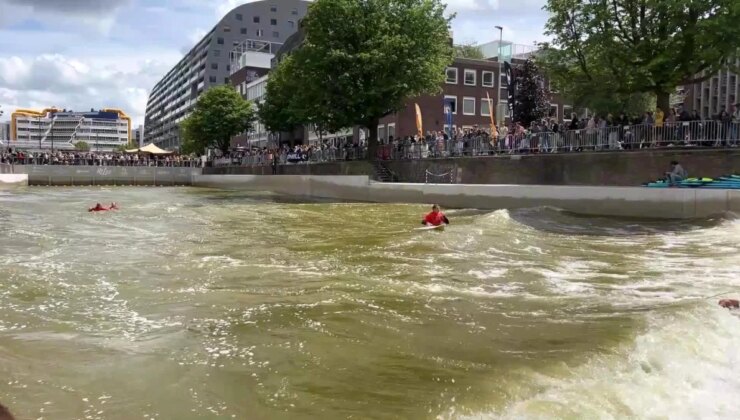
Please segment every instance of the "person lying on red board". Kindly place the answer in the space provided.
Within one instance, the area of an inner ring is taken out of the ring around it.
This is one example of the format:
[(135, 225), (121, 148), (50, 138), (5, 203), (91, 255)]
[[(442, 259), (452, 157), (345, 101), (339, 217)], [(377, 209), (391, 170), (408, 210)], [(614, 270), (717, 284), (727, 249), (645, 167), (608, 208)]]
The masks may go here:
[(450, 223), (448, 219), (445, 214), (440, 211), (439, 206), (435, 204), (432, 208), (432, 212), (426, 215), (422, 221), (422, 225), (429, 226), (440, 226), (443, 224), (449, 225)]
[(723, 307), (723, 308), (732, 309), (740, 309), (740, 301), (735, 299), (723, 299), (719, 301), (719, 305)]
[(95, 207), (89, 209), (88, 211), (91, 212), (96, 212), (113, 210), (117, 210), (119, 209), (116, 203), (111, 203), (111, 205), (107, 208), (103, 206), (99, 203), (97, 203)]

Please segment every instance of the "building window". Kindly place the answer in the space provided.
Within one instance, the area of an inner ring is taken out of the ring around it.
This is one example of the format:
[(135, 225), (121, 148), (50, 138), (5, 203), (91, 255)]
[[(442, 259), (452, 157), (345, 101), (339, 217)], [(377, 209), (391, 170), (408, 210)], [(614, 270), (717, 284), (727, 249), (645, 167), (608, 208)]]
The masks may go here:
[(230, 26), (225, 26), (223, 29), (224, 32), (226, 33), (230, 32)]
[(504, 103), (508, 103), (508, 89), (506, 88), (500, 88), (499, 95), (500, 102)]
[(559, 120), (558, 109), (558, 105), (556, 104), (551, 104), (550, 108), (549, 117), (554, 118), (557, 120)]
[(487, 118), (490, 114), (490, 106), (491, 104), (487, 98), (481, 98), (480, 102), (481, 104), (481, 116), (486, 116)]
[(216, 76), (210, 76), (209, 78), (209, 82), (212, 83), (216, 83)]
[(489, 71), (483, 71), (482, 74), (482, 86), (485, 87), (494, 87), (494, 73)]
[(468, 86), (475, 86), (476, 84), (476, 76), (477, 72), (474, 70), (466, 69), (464, 72), (464, 84)]
[(228, 65), (226, 67), (227, 72), (230, 72), (231, 68), (230, 67), (232, 66)]
[(476, 102), (475, 98), (465, 97), (463, 99), (463, 114), (466, 115), (475, 115), (476, 107)]
[[(453, 114), (457, 114), (457, 97), (455, 96), (445, 95), (444, 100), (444, 106), (443, 111), (445, 115), (449, 112)], [(449, 106), (449, 111), (448, 109)]]
[(244, 27), (240, 29), (240, 32), (242, 35), (246, 35), (247, 33), (247, 28), (244, 28)]
[(293, 9), (291, 12), (292, 15), (298, 15), (298, 11), (297, 9)]
[(224, 78), (224, 82), (225, 84), (229, 84), (230, 82), (229, 77), (225, 77), (227, 78)]
[(272, 19), (271, 18), (270, 23), (272, 26), (276, 26), (277, 24), (277, 19)]
[(238, 21), (242, 21), (243, 19), (243, 15), (241, 14), (236, 14), (236, 20)]
[(258, 29), (256, 32), (256, 33), (258, 37), (262, 37), (263, 35), (263, 31), (262, 29)]
[(291, 20), (289, 20), (288, 23), (289, 28), (294, 28), (295, 26), (295, 22)]
[(385, 144), (386, 137), (386, 133), (385, 126), (383, 125), (379, 125), (378, 128), (378, 139), (381, 144)]
[(277, 11), (277, 6), (274, 5), (270, 7), (270, 11), (274, 13), (278, 12)]
[(457, 84), (458, 73), (458, 69), (453, 67), (451, 68), (447, 68), (446, 71), (446, 83), (449, 84)]
[(216, 70), (218, 70), (218, 63), (212, 63), (211, 65), (211, 69)]
[(274, 38), (279, 38), (279, 32), (277, 31), (273, 31), (273, 33), (272, 33)]
[(224, 44), (224, 38), (220, 37), (218, 38), (217, 39), (217, 44), (222, 45)]
[(573, 110), (572, 106), (568, 105), (564, 105), (563, 108), (563, 120), (566, 121), (571, 121), (571, 115), (573, 111)]

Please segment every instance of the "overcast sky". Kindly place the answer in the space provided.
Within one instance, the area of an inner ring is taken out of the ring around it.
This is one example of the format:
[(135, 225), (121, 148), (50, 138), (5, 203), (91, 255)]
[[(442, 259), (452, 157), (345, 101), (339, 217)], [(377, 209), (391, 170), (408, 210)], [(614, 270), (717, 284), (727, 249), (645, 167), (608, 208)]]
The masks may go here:
[[(131, 115), (137, 125), (143, 123), (149, 90), (222, 16), (234, 7), (250, 0), (0, 0), (0, 105), (5, 113), (0, 120), (7, 120), (15, 108), (41, 108), (49, 106), (78, 110), (106, 107), (123, 109)], [(458, 13), (452, 27), (456, 42), (485, 42), (498, 39), (497, 25), (504, 26), (504, 39), (530, 45), (545, 38), (542, 34), (547, 14), (541, 10), (547, 0), (447, 0), (448, 10)]]

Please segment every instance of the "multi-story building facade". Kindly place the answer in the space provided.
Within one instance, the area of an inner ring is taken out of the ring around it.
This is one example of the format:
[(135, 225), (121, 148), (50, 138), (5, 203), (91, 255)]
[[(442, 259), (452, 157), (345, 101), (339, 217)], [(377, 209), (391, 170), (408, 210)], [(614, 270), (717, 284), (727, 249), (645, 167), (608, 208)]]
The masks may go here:
[(179, 123), (188, 116), (200, 95), (211, 87), (230, 83), (232, 72), (232, 50), (241, 45), (247, 40), (253, 40), (279, 44), (296, 31), (299, 20), (305, 16), (309, 2), (301, 0), (262, 0), (239, 6), (232, 10), (205, 36), (155, 85), (150, 94), (145, 119), (145, 141), (167, 149), (176, 149), (180, 146)]
[[(740, 84), (739, 75), (725, 68), (707, 80), (693, 85), (684, 86), (684, 91), (686, 98), (683, 105), (689, 110), (694, 110), (698, 112), (702, 118), (707, 119), (712, 118), (724, 110), (730, 112), (731, 106), (740, 103)], [(740, 66), (740, 57), (734, 61), (734, 66)]]
[(118, 147), (128, 145), (130, 141), (131, 119), (122, 111), (114, 109), (92, 110), (88, 112), (76, 112), (51, 108), (40, 112), (29, 110), (18, 110), (12, 114), (11, 121), (10, 146), (18, 147), (23, 149), (40, 150), (50, 149), (71, 150), (75, 148), (75, 144), (82, 142), (87, 143), (92, 151), (112, 151)]
[(4, 143), (6, 143), (10, 138), (10, 124), (9, 122), (5, 123), (4, 122), (0, 122), (0, 141)]
[[(498, 125), (511, 122), (507, 101), (508, 93), (506, 78), (498, 61), (494, 60), (480, 60), (456, 58), (446, 70), (445, 82), (441, 85), (441, 93), (434, 95), (426, 95), (410, 99), (402, 110), (395, 114), (389, 115), (381, 119), (378, 129), (379, 138), (384, 139), (417, 134), (415, 107), (418, 103), (421, 112), (424, 131), (446, 131), (450, 129), (445, 108), (449, 106), (452, 116), (452, 128), (463, 129), (481, 128), (488, 129), (491, 123), (490, 107), (493, 106), (494, 121)], [(567, 120), (572, 108), (564, 103), (557, 94), (551, 94), (550, 117), (560, 121)], [(515, 67), (524, 62), (521, 58), (514, 58), (511, 63)]]
[(145, 132), (144, 127), (143, 125), (139, 125), (137, 128), (132, 131), (131, 142), (132, 145), (138, 147), (142, 147), (144, 144), (144, 136)]

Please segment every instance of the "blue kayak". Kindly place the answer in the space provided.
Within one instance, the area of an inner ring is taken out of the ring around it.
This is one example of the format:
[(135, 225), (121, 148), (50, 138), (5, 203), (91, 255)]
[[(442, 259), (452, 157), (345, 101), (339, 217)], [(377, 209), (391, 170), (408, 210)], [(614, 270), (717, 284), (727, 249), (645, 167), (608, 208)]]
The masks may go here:
[(664, 180), (661, 180), (644, 184), (644, 186), (651, 188), (691, 188), (714, 189), (740, 189), (740, 175), (730, 175), (717, 178), (689, 178), (680, 182), (674, 186), (672, 186)]

